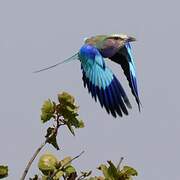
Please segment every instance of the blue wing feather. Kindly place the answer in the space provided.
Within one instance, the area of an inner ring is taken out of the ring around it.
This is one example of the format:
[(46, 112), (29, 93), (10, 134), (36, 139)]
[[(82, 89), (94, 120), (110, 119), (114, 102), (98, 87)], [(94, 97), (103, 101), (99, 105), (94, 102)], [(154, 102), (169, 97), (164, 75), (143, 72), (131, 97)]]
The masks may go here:
[(83, 76), (84, 86), (88, 88), (89, 92), (95, 100), (98, 99), (102, 107), (105, 107), (106, 111), (116, 117), (117, 115), (122, 116), (122, 112), (124, 112), (127, 116), (128, 112), (126, 107), (131, 108), (131, 106), (127, 96), (125, 92), (120, 83), (110, 69), (106, 66), (103, 58), (99, 52), (96, 48), (90, 45), (85, 45), (80, 49), (79, 54), (79, 59), (81, 62), (81, 67)]
[(131, 79), (133, 86), (133, 88), (137, 96), (138, 96), (137, 82), (136, 77), (136, 70), (134, 60), (132, 54), (131, 47), (130, 43), (128, 43), (124, 46), (126, 46), (128, 53), (129, 57), (128, 60), (130, 69)]
[(114, 56), (110, 57), (111, 60), (121, 65), (122, 69), (123, 69), (129, 83), (132, 93), (134, 96), (138, 105), (139, 110), (140, 112), (140, 105), (141, 105), (138, 93), (137, 83), (136, 76), (136, 70), (134, 60), (132, 54), (131, 47), (130, 43), (128, 43), (118, 51)]

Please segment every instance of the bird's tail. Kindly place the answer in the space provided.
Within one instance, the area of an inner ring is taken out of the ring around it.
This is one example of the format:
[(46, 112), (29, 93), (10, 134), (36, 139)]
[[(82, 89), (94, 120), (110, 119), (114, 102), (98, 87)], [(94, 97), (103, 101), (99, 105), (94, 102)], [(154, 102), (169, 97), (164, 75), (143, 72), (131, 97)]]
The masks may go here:
[(39, 73), (39, 72), (47, 70), (55, 67), (61, 64), (69, 62), (73, 60), (79, 59), (78, 58), (78, 53), (75, 54), (69, 58), (68, 58), (63, 61), (57, 63), (51, 66), (46, 67), (42, 69), (35, 71), (33, 72), (35, 73)]

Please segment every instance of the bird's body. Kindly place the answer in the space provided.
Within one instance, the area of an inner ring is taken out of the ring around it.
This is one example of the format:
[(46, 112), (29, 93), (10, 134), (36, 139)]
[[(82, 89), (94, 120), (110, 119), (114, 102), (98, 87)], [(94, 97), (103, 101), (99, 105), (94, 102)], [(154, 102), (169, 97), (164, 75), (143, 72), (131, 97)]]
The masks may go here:
[[(113, 73), (107, 66), (105, 62), (104, 58), (107, 58), (121, 65), (122, 69), (123, 69), (129, 83), (132, 93), (134, 96), (138, 105), (140, 111), (140, 102), (138, 94), (136, 78), (135, 67), (131, 51), (131, 47), (129, 42), (135, 41), (135, 38), (129, 37), (126, 35), (97, 35), (99, 36), (94, 36), (90, 38), (86, 39), (84, 45), (80, 48), (79, 52), (70, 58), (64, 61), (75, 59), (79, 59), (81, 63), (81, 67), (83, 76), (82, 78), (84, 83), (84, 87), (87, 87), (92, 96), (97, 102), (97, 98), (98, 99), (102, 107), (105, 107), (106, 111), (116, 117), (117, 115), (122, 116), (124, 112), (124, 114), (128, 115), (128, 111), (127, 108), (131, 108), (131, 105), (127, 96), (122, 86), (116, 77)], [(58, 65), (59, 63), (50, 67), (50, 68)], [(46, 68), (42, 70), (49, 69), (49, 68)]]
[[(117, 53), (120, 48), (124, 46), (126, 42), (122, 39), (125, 38), (129, 38), (125, 35), (121, 35), (123, 37), (121, 38), (120, 39), (120, 35), (111, 35), (112, 36), (104, 35), (96, 35), (98, 36), (94, 36), (85, 40), (85, 44), (88, 44), (93, 46), (97, 48), (101, 53), (104, 58), (108, 58), (112, 56)], [(135, 39), (131, 37), (130, 39), (131, 41), (135, 40)]]

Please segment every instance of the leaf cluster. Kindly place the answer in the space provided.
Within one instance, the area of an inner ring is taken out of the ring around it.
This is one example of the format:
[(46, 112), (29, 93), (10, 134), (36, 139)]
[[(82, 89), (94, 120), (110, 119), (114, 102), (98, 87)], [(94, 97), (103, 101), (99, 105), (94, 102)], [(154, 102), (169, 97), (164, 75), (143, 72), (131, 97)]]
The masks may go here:
[(106, 164), (102, 164), (97, 168), (103, 173), (103, 177), (92, 177), (87, 180), (132, 180), (132, 176), (136, 176), (138, 175), (137, 171), (133, 168), (128, 166), (125, 166), (121, 169), (120, 170), (118, 166), (116, 167), (111, 161), (107, 161), (108, 163), (108, 167)]
[[(79, 157), (84, 151), (77, 156), (73, 158), (69, 156), (62, 159), (59, 159), (52, 154), (48, 153), (44, 154), (39, 158), (38, 167), (42, 175), (36, 175), (29, 180), (58, 180), (62, 179), (67, 180), (132, 180), (133, 176), (137, 176), (138, 174), (134, 168), (127, 166), (120, 168), (121, 160), (118, 165), (119, 166), (115, 166), (111, 161), (107, 161), (108, 164), (101, 164), (97, 169), (102, 172), (102, 176), (98, 177), (90, 176), (93, 171), (84, 172), (80, 172), (79, 176), (76, 169), (72, 164), (72, 161)], [(45, 142), (38, 148), (33, 156), (29, 162), (22, 176), (21, 180), (24, 180), (29, 169), (33, 161), (43, 147), (48, 143), (58, 150), (59, 150), (59, 146), (57, 142), (57, 138), (58, 130), (60, 126), (66, 126), (70, 130), (71, 134), (75, 135), (75, 128), (84, 128), (84, 123), (79, 117), (78, 111), (79, 107), (75, 104), (75, 100), (73, 96), (66, 92), (58, 94), (58, 100), (59, 101), (55, 102), (49, 99), (44, 102), (41, 109), (41, 120), (43, 124), (51, 121), (53, 125), (47, 128), (47, 132), (45, 136)], [(8, 167), (0, 165), (0, 179), (8, 176)]]
[(8, 176), (8, 166), (0, 165), (0, 179), (4, 178)]
[(75, 100), (73, 96), (66, 92), (61, 92), (63, 93), (58, 94), (58, 101), (57, 103), (49, 99), (45, 101), (44, 102), (41, 109), (41, 119), (42, 123), (46, 123), (49, 121), (53, 121), (54, 124), (53, 127), (49, 127), (47, 130), (46, 138), (48, 143), (52, 144), (57, 150), (59, 150), (59, 146), (58, 146), (56, 138), (58, 129), (60, 126), (65, 125), (70, 131), (74, 136), (75, 134), (74, 128), (82, 128), (85, 126), (84, 125), (83, 121), (79, 118), (79, 114), (78, 113), (79, 107), (75, 104)]
[[(76, 169), (71, 165), (72, 158), (68, 156), (63, 159), (58, 160), (53, 154), (49, 154), (49, 153), (41, 156), (38, 163), (38, 167), (42, 174), (41, 180), (58, 180), (62, 178), (62, 177), (67, 180), (75, 179), (77, 176)], [(31, 180), (39, 180), (38, 175), (35, 175), (33, 179), (32, 177)]]
[[(91, 175), (92, 171), (86, 172), (82, 172), (78, 177), (78, 174), (74, 166), (73, 167), (71, 163), (73, 158), (69, 157), (65, 157), (65, 158), (61, 160), (57, 160), (57, 158), (52, 155), (46, 154), (42, 156), (41, 155), (38, 166), (42, 173), (42, 180), (59, 180), (62, 178), (65, 180), (132, 180), (133, 176), (137, 176), (138, 175), (137, 171), (133, 168), (128, 166), (124, 166), (124, 167), (120, 169), (117, 165), (117, 168), (111, 161), (107, 161), (109, 165), (103, 164), (102, 164), (97, 168), (102, 172), (103, 176), (96, 177), (98, 176), (92, 177), (94, 176), (88, 177)], [(32, 180), (38, 180), (38, 176), (36, 175)]]

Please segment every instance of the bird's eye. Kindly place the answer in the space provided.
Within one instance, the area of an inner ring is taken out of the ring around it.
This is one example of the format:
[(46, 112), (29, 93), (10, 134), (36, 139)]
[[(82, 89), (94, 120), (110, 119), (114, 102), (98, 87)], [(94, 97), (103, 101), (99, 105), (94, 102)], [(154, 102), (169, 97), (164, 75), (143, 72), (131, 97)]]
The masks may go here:
[(120, 38), (116, 36), (116, 37), (113, 38), (116, 40), (118, 40)]

